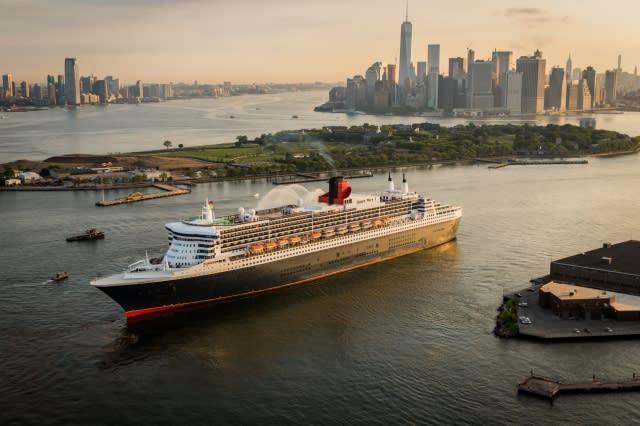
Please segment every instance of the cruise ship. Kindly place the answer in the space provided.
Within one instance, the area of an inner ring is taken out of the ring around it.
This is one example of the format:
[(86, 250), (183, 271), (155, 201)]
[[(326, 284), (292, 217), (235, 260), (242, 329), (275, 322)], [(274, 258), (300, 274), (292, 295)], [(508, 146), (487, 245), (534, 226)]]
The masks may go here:
[(440, 203), (410, 191), (404, 174), (402, 188), (396, 189), (390, 173), (386, 190), (373, 194), (354, 194), (349, 183), (343, 176), (329, 179), (329, 191), (308, 205), (302, 202), (264, 210), (239, 208), (236, 214), (216, 218), (212, 201), (206, 200), (199, 216), (186, 220), (166, 224), (169, 248), (162, 257), (151, 260), (147, 257), (128, 266), (124, 272), (94, 280), (90, 283), (104, 292), (123, 308), (128, 318), (197, 305), (246, 297), (322, 279), (336, 274), (398, 257), (443, 244), (455, 239), (462, 212), (462, 208)]

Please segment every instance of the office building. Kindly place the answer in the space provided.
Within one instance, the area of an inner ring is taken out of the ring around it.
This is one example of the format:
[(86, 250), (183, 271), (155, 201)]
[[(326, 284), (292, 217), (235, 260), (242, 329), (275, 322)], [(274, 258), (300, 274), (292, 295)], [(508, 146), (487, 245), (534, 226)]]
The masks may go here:
[(596, 72), (594, 68), (589, 65), (582, 73), (582, 79), (586, 79), (587, 83), (591, 97), (589, 105), (584, 107), (585, 109), (593, 107), (596, 93)]
[(57, 94), (56, 91), (55, 83), (49, 83), (48, 86), (48, 92), (47, 90), (48, 95), (49, 105), (56, 105)]
[(139, 79), (136, 83), (135, 88), (136, 93), (135, 96), (139, 98), (143, 98), (144, 96), (144, 90), (142, 82)]
[(418, 61), (417, 64), (417, 74), (416, 85), (420, 86), (424, 86), (426, 85), (427, 73), (427, 62), (425, 61)]
[(388, 64), (387, 67), (387, 80), (395, 83), (396, 81), (397, 83), (396, 76), (396, 70), (397, 68), (395, 64)]
[(566, 96), (567, 86), (565, 76), (565, 69), (558, 67), (551, 68), (551, 70), (547, 103), (548, 107), (556, 111), (562, 112), (566, 111)]
[(496, 80), (496, 84), (500, 85), (501, 80), (503, 75), (511, 69), (512, 62), (513, 52), (509, 51), (494, 51), (492, 54), (492, 61), (494, 64), (494, 79)]
[(565, 72), (565, 77), (567, 81), (569, 81), (573, 78), (572, 73), (573, 71), (572, 66), (572, 62), (571, 55), (569, 55), (569, 56), (566, 63)]
[(15, 96), (14, 90), (15, 84), (14, 86), (13, 78), (12, 74), (4, 74), (2, 77), (3, 86), (4, 98), (10, 98)]
[(579, 80), (571, 80), (567, 82), (566, 107), (567, 111), (578, 111), (578, 92), (580, 87)]
[(439, 74), (440, 70), (440, 44), (429, 44), (428, 47), (427, 64), (428, 62), (428, 74), (434, 73)]
[(381, 79), (382, 62), (376, 62), (367, 69), (365, 76), (367, 92), (367, 106), (372, 107), (374, 102), (375, 86), (376, 82)]
[(446, 112), (447, 113), (451, 113), (455, 107), (455, 103), (457, 92), (457, 80), (452, 77), (446, 77), (442, 75), (439, 75), (438, 90), (439, 88), (438, 97), (438, 108)]
[(78, 105), (81, 103), (80, 96), (80, 83), (78, 65), (76, 58), (65, 58), (65, 93), (67, 105)]
[(546, 60), (542, 58), (542, 53), (538, 50), (530, 57), (520, 57), (516, 63), (516, 71), (522, 72), (522, 114), (536, 114), (544, 112), (544, 90), (546, 82), (546, 77), (545, 73), (546, 67)]
[(605, 71), (605, 103), (611, 105), (615, 103), (617, 99), (617, 72), (612, 70)]
[(579, 110), (590, 110), (592, 103), (592, 96), (588, 86), (588, 82), (587, 79), (581, 79), (578, 84), (578, 89), (577, 93), (578, 97), (577, 102), (577, 106)]
[(448, 76), (457, 80), (459, 79), (463, 79), (465, 74), (464, 67), (464, 59), (460, 57), (456, 57), (454, 58), (449, 58), (449, 65)]
[(492, 109), (494, 106), (493, 79), (492, 80), (493, 67), (493, 63), (479, 60), (470, 65), (469, 85), (467, 88), (468, 108), (474, 109), (485, 110)]
[(406, 88), (410, 87), (412, 83), (411, 62), (412, 29), (412, 25), (408, 20), (408, 8), (405, 20), (401, 26), (400, 54), (399, 73), (399, 85)]
[(29, 98), (30, 96), (30, 86), (28, 82), (26, 81), (22, 81), (20, 84), (20, 93), (23, 98)]
[(508, 111), (510, 115), (521, 115), (522, 97), (522, 72), (508, 71), (504, 76), (502, 84), (502, 94), (503, 96), (502, 107)]
[(467, 52), (467, 74), (470, 74), (471, 69), (470, 69), (475, 61), (475, 51), (472, 49), (468, 49)]
[(440, 71), (440, 44), (429, 44), (427, 48), (427, 105), (429, 108), (436, 109), (438, 108), (438, 100), (439, 90), (438, 88), (439, 80), (438, 76)]
[(358, 75), (353, 77), (352, 79), (347, 79), (347, 85), (345, 95), (345, 107), (349, 110), (364, 109), (367, 104), (367, 98), (366, 81), (362, 76)]

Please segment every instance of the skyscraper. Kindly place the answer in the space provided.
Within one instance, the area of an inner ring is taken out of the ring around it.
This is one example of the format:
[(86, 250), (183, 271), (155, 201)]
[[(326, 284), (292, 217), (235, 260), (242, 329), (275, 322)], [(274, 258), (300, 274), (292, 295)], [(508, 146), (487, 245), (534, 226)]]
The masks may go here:
[(411, 56), (412, 34), (412, 25), (408, 20), (408, 6), (405, 20), (401, 26), (400, 54), (399, 73), (399, 85), (405, 87), (410, 87), (411, 83)]
[(503, 75), (511, 69), (512, 60), (513, 52), (509, 51), (499, 51), (495, 50), (492, 54), (492, 60), (494, 64), (494, 70), (496, 82), (499, 85)]
[(475, 51), (472, 49), (467, 49), (467, 74), (469, 74), (472, 66), (475, 61)]
[(520, 72), (509, 71), (504, 75), (503, 84), (503, 107), (508, 110), (510, 115), (517, 115), (521, 114), (522, 100), (522, 73)]
[(367, 69), (365, 76), (367, 91), (367, 106), (372, 107), (375, 90), (375, 85), (378, 80), (381, 80), (381, 76), (382, 62), (376, 62)]
[(440, 56), (440, 44), (428, 44), (428, 54), (427, 58), (428, 68), (428, 74), (433, 73), (439, 74)]
[(142, 82), (139, 79), (136, 83), (136, 87), (137, 97), (142, 98), (144, 97), (144, 90)]
[(463, 78), (464, 74), (464, 59), (460, 57), (453, 58), (449, 58), (449, 65), (448, 76), (455, 79), (459, 79)]
[(438, 109), (438, 99), (439, 91), (438, 87), (439, 81), (438, 74), (439, 76), (440, 54), (440, 44), (428, 44), (427, 67), (428, 70), (427, 75), (427, 106), (434, 109)]
[(546, 68), (546, 60), (542, 58), (542, 53), (537, 49), (533, 56), (529, 57), (524, 56), (519, 58), (516, 63), (516, 71), (522, 72), (522, 114), (536, 114), (544, 112), (544, 92), (546, 80), (545, 72)]
[(555, 67), (551, 69), (549, 85), (549, 96), (548, 103), (549, 107), (561, 112), (566, 111), (566, 92), (567, 88), (565, 76), (565, 69), (559, 67)]
[(494, 100), (492, 76), (493, 68), (493, 62), (479, 61), (474, 62), (470, 67), (471, 71), (469, 80), (471, 85), (467, 88), (468, 106), (470, 108), (484, 110), (490, 109), (494, 107)]
[(426, 84), (427, 72), (427, 62), (423, 61), (418, 61), (417, 64), (417, 79), (416, 84), (419, 86), (423, 86)]
[(573, 78), (572, 73), (573, 72), (572, 65), (572, 60), (570, 54), (569, 56), (566, 63), (565, 73), (565, 77), (567, 81), (571, 80)]
[(582, 73), (582, 78), (586, 80), (588, 86), (589, 92), (591, 96), (589, 100), (590, 101), (589, 105), (584, 105), (582, 109), (585, 109), (593, 107), (596, 96), (595, 97), (596, 91), (596, 71), (592, 66), (588, 66)]
[(617, 88), (617, 71), (607, 70), (605, 73), (605, 102), (610, 105), (614, 103), (617, 98), (616, 94)]
[(78, 66), (76, 58), (65, 58), (65, 92), (66, 98), (68, 105), (80, 105), (80, 82), (79, 75)]
[(2, 76), (3, 86), (4, 96), (5, 98), (9, 98), (15, 96), (13, 92), (13, 78), (12, 74), (6, 74)]

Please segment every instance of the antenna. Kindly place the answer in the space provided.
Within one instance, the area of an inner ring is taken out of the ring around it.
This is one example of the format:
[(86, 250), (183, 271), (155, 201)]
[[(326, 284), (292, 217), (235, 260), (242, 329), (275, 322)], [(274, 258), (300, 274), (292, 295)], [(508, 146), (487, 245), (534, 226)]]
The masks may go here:
[(405, 22), (408, 22), (408, 0), (406, 0), (406, 9)]

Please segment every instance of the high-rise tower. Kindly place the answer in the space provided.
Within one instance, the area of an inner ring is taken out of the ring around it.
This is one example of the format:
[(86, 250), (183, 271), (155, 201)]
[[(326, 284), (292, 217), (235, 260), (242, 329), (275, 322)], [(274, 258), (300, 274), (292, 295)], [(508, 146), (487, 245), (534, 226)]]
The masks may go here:
[(537, 50), (532, 57), (520, 57), (516, 63), (516, 71), (522, 72), (522, 114), (535, 114), (544, 112), (544, 92), (546, 80), (546, 60), (542, 58), (542, 52)]
[(78, 66), (76, 58), (65, 58), (65, 92), (66, 98), (68, 105), (80, 105), (80, 82), (79, 75)]
[(405, 87), (409, 87), (411, 84), (412, 73), (411, 72), (411, 56), (412, 34), (412, 25), (408, 20), (408, 1), (407, 6), (405, 20), (401, 26), (400, 54), (399, 73), (399, 85)]
[[(13, 78), (12, 74), (6, 74), (2, 76), (3, 85), (4, 97), (9, 98), (10, 98), (16, 95), (13, 91), (14, 84), (13, 82)], [(0, 96), (1, 99), (3, 97), (1, 96)]]
[(573, 70), (572, 65), (572, 60), (570, 54), (566, 63), (565, 74), (565, 79), (568, 81), (572, 79), (573, 73), (572, 75)]

